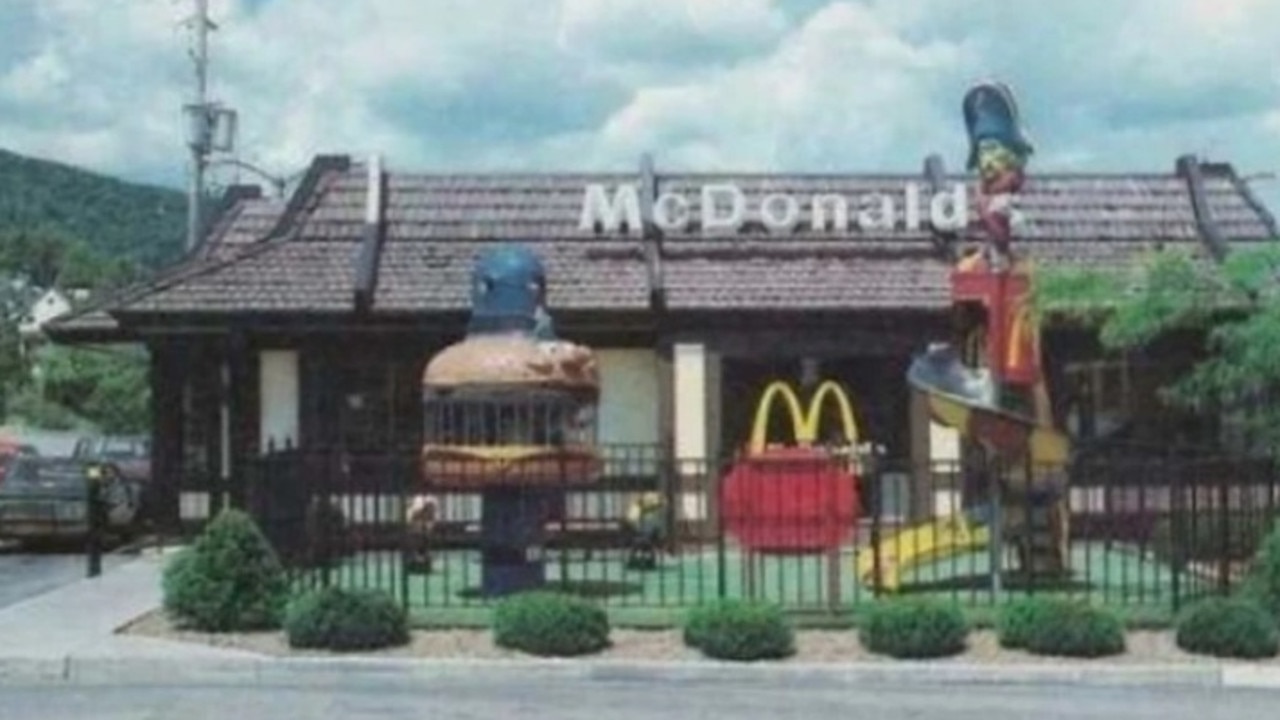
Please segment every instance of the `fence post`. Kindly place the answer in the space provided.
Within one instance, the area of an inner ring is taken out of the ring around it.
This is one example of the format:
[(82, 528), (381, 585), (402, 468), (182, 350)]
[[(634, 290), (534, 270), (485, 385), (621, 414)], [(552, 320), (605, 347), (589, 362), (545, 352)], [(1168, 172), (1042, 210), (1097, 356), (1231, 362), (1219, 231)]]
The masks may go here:
[[(991, 512), (989, 538), (990, 589), (993, 605), (1000, 605), (1003, 590), (1003, 569), (1005, 549), (1005, 498), (1015, 495), (1007, 478), (1009, 470), (1003, 462), (996, 460), (992, 463), (996, 467), (991, 474), (991, 485), (989, 493)], [(1031, 459), (1028, 445), (1025, 473), (1028, 473), (1023, 493), (1028, 499), (1024, 501), (1024, 515), (1027, 511), (1031, 478)], [(1028, 517), (1023, 516), (1024, 533), (1028, 525)]]
[(1177, 462), (1170, 463), (1166, 456), (1165, 476), (1169, 478), (1170, 496), (1169, 508), (1170, 540), (1172, 555), (1171, 582), (1171, 601), (1173, 613), (1177, 613), (1181, 608), (1181, 591), (1183, 566), (1186, 560), (1185, 547), (1185, 528), (1183, 513), (1181, 470)]
[(1231, 553), (1229, 534), (1230, 530), (1230, 490), (1228, 473), (1219, 470), (1238, 470), (1229, 466), (1225, 460), (1221, 464), (1215, 461), (1208, 465), (1210, 469), (1216, 471), (1218, 488), (1218, 532), (1219, 536), (1218, 571), (1218, 589), (1220, 594), (1224, 596), (1228, 594), (1230, 589)]
[(400, 543), (399, 586), (401, 605), (408, 613), (410, 592), (409, 581), (409, 561), (413, 556), (413, 541), (408, 512), (411, 500), (411, 479), (414, 473), (405, 467), (405, 458), (398, 452), (393, 463), (394, 480), (400, 502), (395, 506), (399, 514), (394, 521), (400, 529), (399, 535)]
[[(872, 589), (873, 597), (878, 598), (882, 591), (882, 574), (881, 519), (883, 515), (882, 468), (873, 446), (871, 450), (865, 454), (865, 474), (868, 480), (866, 484), (871, 497), (868, 504), (872, 512), (870, 535), (872, 558)], [(913, 491), (918, 489), (919, 483), (913, 483)], [(916, 477), (917, 468), (913, 468), (912, 478)], [(911, 498), (910, 502), (914, 503), (917, 499)], [(926, 473), (932, 468), (926, 467)]]
[[(340, 454), (328, 453), (325, 459), (319, 490), (320, 505), (316, 504), (315, 491), (307, 500), (305, 507), (306, 512), (317, 507), (319, 516), (318, 547), (316, 548), (321, 572), (321, 586), (327, 588), (331, 586), (331, 569), (329, 528), (330, 502), (332, 494), (333, 476), (336, 470), (342, 469), (344, 459)], [(294, 482), (304, 482), (306, 478), (296, 477)]]
[[(725, 600), (727, 593), (727, 566), (724, 510), (723, 501), (723, 467), (719, 459), (703, 459), (704, 479), (711, 484), (710, 491), (704, 494), (707, 516), (714, 507), (716, 520), (715, 527), (717, 558), (717, 597)], [(677, 459), (677, 471), (683, 475), (682, 463)]]
[(87, 567), (87, 576), (91, 578), (100, 576), (102, 571), (102, 535), (105, 528), (104, 505), (101, 489), (101, 468), (94, 468), (87, 480), (86, 510), (88, 525), (86, 541)]

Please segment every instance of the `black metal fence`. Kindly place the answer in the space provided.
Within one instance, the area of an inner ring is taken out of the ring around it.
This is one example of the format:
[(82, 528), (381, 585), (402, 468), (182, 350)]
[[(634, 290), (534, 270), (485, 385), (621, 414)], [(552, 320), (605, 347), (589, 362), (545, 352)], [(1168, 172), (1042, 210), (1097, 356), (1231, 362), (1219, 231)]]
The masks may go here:
[[(673, 459), (650, 447), (603, 447), (603, 471), (594, 484), (551, 489), (540, 548), (548, 586), (620, 607), (673, 609), (727, 597), (766, 599), (796, 611), (841, 612), (877, 597), (896, 594), (940, 597), (976, 606), (996, 604), (1016, 594), (1043, 593), (1080, 597), (1137, 611), (1169, 611), (1202, 594), (1228, 591), (1239, 583), (1254, 552), (1276, 516), (1276, 471), (1271, 460), (1113, 453), (1080, 457), (1062, 472), (971, 462), (916, 462), (806, 453), (762, 461), (739, 457), (717, 461)], [(481, 591), (482, 494), (424, 483), (416, 453), (369, 455), (289, 450), (261, 457), (251, 466), (245, 502), (299, 583), (385, 589), (413, 609), (485, 608), (490, 601)]]

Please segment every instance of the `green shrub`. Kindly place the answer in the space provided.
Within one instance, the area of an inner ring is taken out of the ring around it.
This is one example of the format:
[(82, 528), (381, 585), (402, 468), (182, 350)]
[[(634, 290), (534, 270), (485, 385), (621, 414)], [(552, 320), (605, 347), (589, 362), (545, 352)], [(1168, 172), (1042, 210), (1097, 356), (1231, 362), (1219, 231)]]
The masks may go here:
[(1211, 598), (1200, 602), (1189, 608), (1178, 622), (1176, 637), (1178, 646), (1189, 652), (1212, 656), (1251, 659), (1274, 657), (1280, 649), (1280, 640), (1275, 621), (1255, 603), (1241, 599)]
[(684, 641), (687, 646), (698, 649), (708, 657), (725, 660), (748, 661), (785, 658), (795, 653), (794, 630), (779, 607), (772, 605), (732, 600), (728, 600), (697, 607), (689, 612), (684, 627)]
[(1059, 606), (1069, 602), (1063, 599), (1034, 597), (1023, 597), (1015, 600), (1002, 608), (997, 617), (995, 627), (1000, 646), (1009, 649), (1025, 649), (1034, 628), (1042, 622), (1045, 615), (1058, 611)]
[(1264, 539), (1254, 559), (1242, 589), (1243, 596), (1256, 603), (1274, 618), (1280, 618), (1280, 526), (1271, 530)]
[(45, 398), (34, 388), (28, 387), (19, 391), (9, 399), (7, 410), (11, 419), (35, 428), (59, 431), (73, 430), (85, 426), (85, 421), (72, 410), (63, 405)]
[(574, 597), (548, 592), (529, 592), (506, 598), (495, 607), (493, 619), (494, 642), (499, 646), (541, 656), (575, 656), (597, 652), (608, 646), (610, 629), (607, 614), (598, 606)]
[(184, 549), (165, 569), (162, 582), (164, 608), (180, 625), (207, 632), (227, 632), (278, 628), (287, 598), (287, 583), (283, 569), (274, 551), (250, 518), (241, 511), (226, 510), (213, 520), (189, 548)]
[(403, 645), (409, 641), (408, 618), (403, 609), (387, 594), (375, 591), (353, 591), (331, 587), (304, 593), (294, 598), (286, 609), (284, 627), (290, 646), (296, 648), (317, 648), (338, 651), (370, 650)]
[(943, 657), (957, 654), (965, 650), (968, 627), (961, 611), (952, 605), (934, 601), (905, 599), (884, 602), (871, 607), (861, 625), (859, 636), (863, 645), (871, 652), (905, 659), (914, 658), (918, 659)]
[(1093, 658), (1119, 654), (1125, 650), (1124, 628), (1120, 619), (1111, 613), (1084, 603), (1059, 601), (1046, 604), (1042, 609), (1033, 613), (1035, 622), (1026, 638), (1025, 648), (1030, 652), (1040, 655)]

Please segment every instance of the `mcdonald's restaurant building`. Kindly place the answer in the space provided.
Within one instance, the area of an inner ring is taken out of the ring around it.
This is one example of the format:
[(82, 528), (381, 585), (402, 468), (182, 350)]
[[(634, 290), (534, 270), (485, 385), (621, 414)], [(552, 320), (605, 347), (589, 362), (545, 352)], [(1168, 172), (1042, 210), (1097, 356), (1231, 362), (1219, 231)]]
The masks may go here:
[[(645, 159), (633, 172), (590, 174), (425, 174), (389, 169), (379, 160), (320, 155), (288, 199), (266, 199), (253, 187), (229, 189), (202, 244), (176, 265), (97, 307), (54, 323), (50, 335), (67, 343), (141, 342), (150, 349), (154, 421), (153, 472), (173, 513), (200, 513), (200, 502), (180, 492), (211, 478), (234, 483), (250, 460), (276, 448), (339, 449), (353, 453), (415, 452), (422, 440), (421, 373), (428, 358), (464, 335), (471, 271), (477, 254), (499, 242), (524, 242), (542, 256), (548, 275), (548, 305), (560, 336), (596, 348), (603, 377), (598, 440), (680, 459), (721, 458), (747, 441), (760, 393), (773, 381), (836, 380), (848, 394), (860, 440), (880, 444), (888, 455), (924, 463), (957, 455), (957, 438), (929, 421), (923, 402), (909, 391), (904, 375), (914, 353), (951, 336), (948, 273), (964, 237), (936, 216), (957, 202), (972, 215), (972, 178), (944, 173), (937, 162), (918, 174), (789, 174), (665, 173)], [(1160, 249), (1182, 249), (1208, 257), (1277, 236), (1275, 222), (1231, 167), (1186, 157), (1165, 173), (1032, 174), (1019, 202), (1018, 246), (1039, 265), (1123, 266)], [(1168, 358), (1105, 360), (1087, 330), (1063, 326), (1044, 331), (1055, 395), (1095, 398), (1090, 411), (1143, 402), (1161, 374), (1133, 368)], [(774, 422), (775, 440), (788, 429)]]

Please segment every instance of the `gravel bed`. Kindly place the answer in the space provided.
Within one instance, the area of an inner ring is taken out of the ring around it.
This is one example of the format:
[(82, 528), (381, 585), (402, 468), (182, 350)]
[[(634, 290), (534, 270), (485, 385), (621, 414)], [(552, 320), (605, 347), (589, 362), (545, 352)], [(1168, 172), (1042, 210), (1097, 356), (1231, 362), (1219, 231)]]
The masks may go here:
[[(330, 653), (322, 651), (296, 651), (289, 648), (281, 632), (210, 634), (177, 629), (158, 609), (139, 618), (119, 631), (123, 633), (243, 650), (271, 656), (296, 655), (324, 656)], [(460, 629), (456, 630), (414, 630), (410, 644), (399, 648), (365, 653), (373, 656), (472, 659), (518, 659), (524, 655), (494, 646), (487, 630)], [(699, 654), (683, 645), (680, 632), (673, 630), (647, 631), (618, 628), (611, 631), (612, 646), (593, 658), (605, 660), (689, 661), (699, 659)], [(856, 631), (840, 630), (832, 631), (802, 630), (797, 632), (797, 653), (784, 663), (831, 663), (887, 660), (865, 650), (858, 640)], [(1134, 631), (1127, 634), (1127, 652), (1101, 661), (1110, 664), (1218, 663), (1223, 661), (1189, 654), (1177, 648), (1171, 631)], [(1039, 656), (1000, 648), (993, 632), (984, 630), (970, 633), (967, 652), (935, 663), (1016, 663), (1020, 664), (1092, 662)], [(1266, 660), (1260, 664), (1280, 665), (1280, 660)]]

